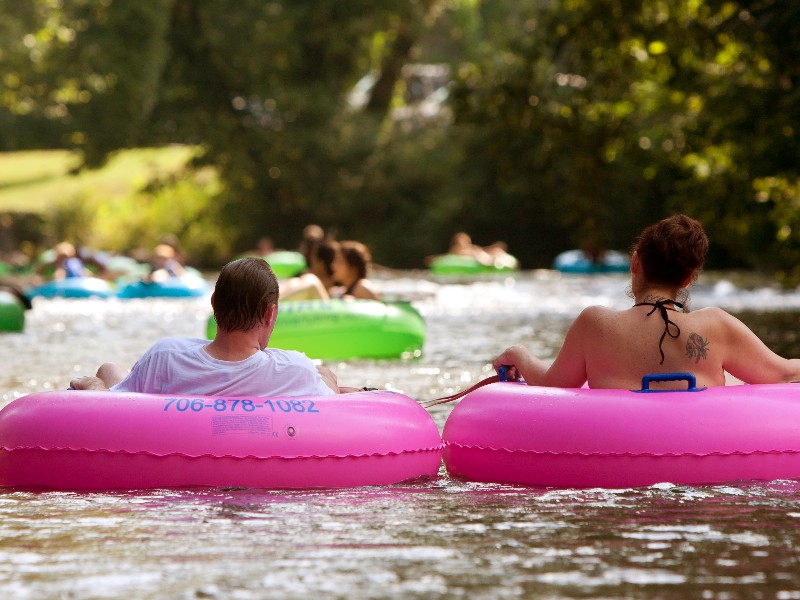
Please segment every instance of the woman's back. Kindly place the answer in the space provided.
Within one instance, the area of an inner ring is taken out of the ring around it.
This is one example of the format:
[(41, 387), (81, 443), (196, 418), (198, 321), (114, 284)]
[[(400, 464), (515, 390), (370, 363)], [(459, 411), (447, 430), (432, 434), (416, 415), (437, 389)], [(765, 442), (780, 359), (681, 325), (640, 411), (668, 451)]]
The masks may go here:
[[(725, 379), (722, 363), (724, 355), (722, 347), (712, 347), (711, 340), (717, 327), (712, 316), (706, 311), (683, 313), (668, 308), (666, 314), (672, 324), (665, 334), (667, 326), (658, 309), (648, 315), (653, 308), (645, 305), (618, 312), (597, 306), (586, 309), (579, 319), (587, 321), (584, 349), (589, 387), (604, 388), (639, 389), (643, 375), (654, 373), (692, 372), (697, 380), (697, 385), (703, 387), (724, 385)], [(658, 385), (664, 389), (686, 387), (686, 382), (671, 382)], [(660, 348), (665, 356), (662, 361)]]
[[(689, 372), (695, 375), (698, 387), (724, 386), (726, 372), (743, 381), (751, 383), (763, 383), (786, 379), (795, 368), (795, 361), (785, 359), (771, 352), (763, 342), (740, 321), (721, 309), (712, 307), (686, 313), (666, 309), (666, 316), (672, 324), (667, 324), (657, 308), (645, 305), (621, 311), (615, 311), (601, 307), (590, 307), (582, 313), (575, 325), (584, 329), (584, 349), (589, 387), (639, 389), (642, 376), (653, 373)], [(665, 389), (685, 387), (684, 381), (658, 384)]]
[[(700, 223), (684, 215), (674, 215), (646, 228), (635, 243), (630, 262), (631, 282), (630, 292), (635, 300), (632, 308), (620, 312), (597, 306), (585, 309), (570, 327), (561, 350), (551, 366), (535, 357), (524, 346), (511, 346), (493, 360), (493, 366), (511, 365), (531, 385), (574, 387), (587, 382), (591, 388), (638, 389), (644, 375), (683, 372), (693, 373), (700, 387), (725, 386), (725, 372), (746, 383), (774, 383), (800, 380), (800, 359), (786, 359), (774, 353), (738, 319), (718, 308), (707, 308), (692, 312), (681, 312), (682, 305), (674, 299), (686, 296), (684, 290), (694, 282), (708, 250), (708, 239)], [(677, 388), (686, 385), (681, 382), (658, 384), (666, 388)]]

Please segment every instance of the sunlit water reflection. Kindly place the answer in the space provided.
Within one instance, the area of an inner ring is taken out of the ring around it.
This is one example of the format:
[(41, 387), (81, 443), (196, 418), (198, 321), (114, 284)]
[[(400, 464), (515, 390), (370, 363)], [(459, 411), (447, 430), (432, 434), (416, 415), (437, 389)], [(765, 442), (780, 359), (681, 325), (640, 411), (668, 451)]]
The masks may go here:
[[(800, 485), (794, 482), (741, 482), (723, 486), (687, 487), (666, 483), (639, 490), (545, 490), (454, 481), (441, 469), (439, 479), (393, 486), (335, 491), (192, 490), (113, 493), (0, 492), (0, 593), (6, 598), (387, 598), (800, 598)], [(428, 336), (422, 358), (411, 361), (356, 361), (331, 364), (344, 385), (390, 387), (423, 401), (456, 392), (490, 374), (489, 360), (511, 342), (523, 342), (544, 358), (553, 357), (571, 320), (588, 304), (629, 307), (626, 277), (562, 277), (542, 270), (510, 278), (475, 281), (430, 280), (418, 272), (378, 282), (388, 295), (411, 298), (427, 320)], [(0, 405), (29, 392), (65, 388), (71, 376), (90, 373), (104, 360), (130, 364), (157, 339), (165, 335), (202, 336), (210, 310), (207, 298), (192, 300), (38, 300), (22, 334), (3, 334)], [(705, 274), (691, 297), (694, 308), (715, 304), (736, 313), (782, 355), (800, 356), (800, 291), (785, 292), (769, 287), (745, 287), (738, 279)], [(452, 406), (440, 404), (431, 411), (441, 429)]]

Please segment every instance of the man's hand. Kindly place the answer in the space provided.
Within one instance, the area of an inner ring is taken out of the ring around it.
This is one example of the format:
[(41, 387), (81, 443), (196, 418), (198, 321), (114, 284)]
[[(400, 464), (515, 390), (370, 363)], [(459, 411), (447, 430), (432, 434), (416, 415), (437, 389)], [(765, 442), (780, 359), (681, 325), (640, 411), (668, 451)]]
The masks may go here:
[(105, 384), (100, 378), (93, 376), (83, 376), (70, 381), (70, 387), (76, 390), (87, 390), (100, 391), (108, 389)]

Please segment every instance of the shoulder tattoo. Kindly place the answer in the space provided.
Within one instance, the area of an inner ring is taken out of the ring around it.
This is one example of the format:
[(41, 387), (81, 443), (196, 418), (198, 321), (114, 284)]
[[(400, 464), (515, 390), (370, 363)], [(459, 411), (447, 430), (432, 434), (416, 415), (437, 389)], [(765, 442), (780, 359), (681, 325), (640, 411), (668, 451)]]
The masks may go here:
[(690, 334), (686, 344), (686, 355), (690, 358), (694, 358), (696, 364), (702, 359), (707, 359), (708, 349), (710, 342), (706, 341), (697, 333), (694, 332)]

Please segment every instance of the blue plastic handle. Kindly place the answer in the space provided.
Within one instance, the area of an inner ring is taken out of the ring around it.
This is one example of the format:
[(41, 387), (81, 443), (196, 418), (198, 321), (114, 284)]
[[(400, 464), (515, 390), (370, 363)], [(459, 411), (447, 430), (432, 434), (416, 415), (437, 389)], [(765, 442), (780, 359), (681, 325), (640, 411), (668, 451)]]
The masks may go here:
[[(682, 391), (699, 391), (705, 388), (696, 388), (696, 376), (691, 373), (679, 373), (647, 374), (642, 379), (642, 386), (641, 390), (636, 390), (642, 392)], [(688, 381), (688, 386), (686, 390), (650, 390), (650, 384), (654, 382), (679, 381), (684, 380)]]
[(500, 365), (497, 370), (499, 379), (499, 381), (503, 382), (507, 382), (508, 380), (507, 376), (507, 372), (510, 367), (511, 366), (505, 365)]
[[(506, 382), (525, 383), (525, 380), (521, 376), (517, 370), (511, 365), (502, 365), (497, 368), (498, 376), (498, 380), (502, 382)], [(512, 373), (512, 377), (508, 376), (510, 371)]]

